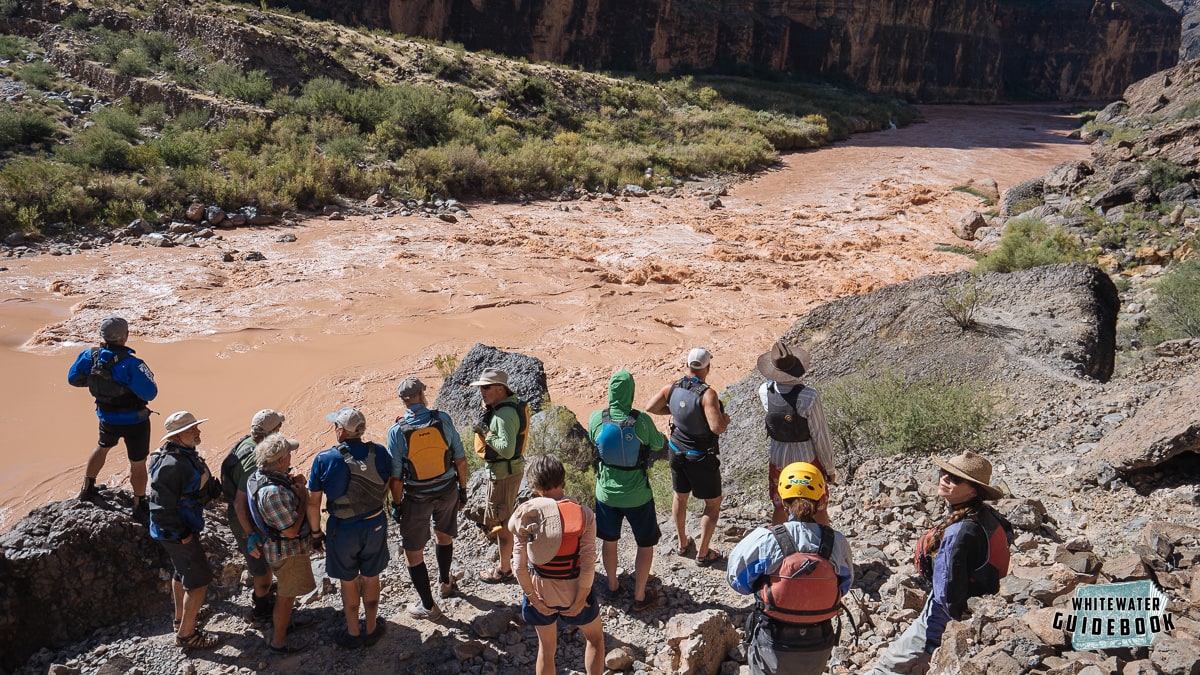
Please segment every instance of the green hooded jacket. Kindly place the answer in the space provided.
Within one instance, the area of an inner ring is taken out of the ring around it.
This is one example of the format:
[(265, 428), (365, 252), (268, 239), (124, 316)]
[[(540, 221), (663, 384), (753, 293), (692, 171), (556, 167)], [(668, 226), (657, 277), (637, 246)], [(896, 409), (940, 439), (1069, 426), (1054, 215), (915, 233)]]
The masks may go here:
[[(619, 469), (599, 464), (597, 472), (596, 499), (608, 506), (619, 508), (632, 508), (641, 506), (654, 500), (647, 473), (641, 469)], [(608, 386), (608, 411), (611, 419), (618, 422), (627, 418), (632, 408), (635, 392), (634, 379), (628, 371), (620, 370), (611, 377)], [(650, 415), (640, 411), (633, 430), (642, 442), (647, 443), (652, 453), (661, 450), (667, 440), (656, 428)], [(602, 424), (603, 410), (597, 410), (590, 415), (588, 430), (592, 441), (596, 441)]]

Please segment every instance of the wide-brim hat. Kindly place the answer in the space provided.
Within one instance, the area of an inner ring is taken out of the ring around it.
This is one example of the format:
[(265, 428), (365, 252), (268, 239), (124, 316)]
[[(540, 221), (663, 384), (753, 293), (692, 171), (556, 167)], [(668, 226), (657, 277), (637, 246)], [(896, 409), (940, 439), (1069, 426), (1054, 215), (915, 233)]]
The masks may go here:
[(509, 389), (509, 376), (505, 371), (495, 368), (485, 368), (476, 380), (471, 382), (468, 386), (478, 386), (501, 385)]
[(948, 460), (943, 460), (936, 456), (931, 456), (932, 461), (943, 470), (971, 482), (981, 497), (986, 500), (994, 500), (1002, 498), (1006, 492), (1002, 489), (991, 485), (992, 465), (987, 459), (970, 451), (966, 451)]
[(204, 422), (208, 421), (207, 418), (202, 419), (198, 419), (191, 413), (187, 411), (179, 411), (168, 416), (164, 423), (164, 428), (167, 432), (160, 441), (160, 444), (175, 436)]
[(757, 370), (767, 379), (785, 385), (791, 385), (800, 384), (802, 376), (809, 370), (810, 354), (802, 348), (782, 340), (778, 340), (769, 351), (757, 358)]
[(561, 514), (556, 500), (546, 497), (536, 497), (522, 504), (513, 516), (518, 529), (513, 534), (517, 536), (524, 536), (527, 540), (527, 556), (534, 565), (543, 565), (549, 562), (557, 555), (562, 543), (563, 525)]

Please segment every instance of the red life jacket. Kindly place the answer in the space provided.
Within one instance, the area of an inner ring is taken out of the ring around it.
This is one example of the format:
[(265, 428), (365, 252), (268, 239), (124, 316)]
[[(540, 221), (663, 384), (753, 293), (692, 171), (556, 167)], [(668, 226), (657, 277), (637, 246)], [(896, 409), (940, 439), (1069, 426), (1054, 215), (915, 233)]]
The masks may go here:
[(777, 570), (769, 576), (756, 595), (757, 605), (760, 612), (778, 621), (794, 624), (815, 624), (831, 619), (838, 614), (841, 597), (836, 571), (830, 559), (834, 543), (834, 530), (827, 526), (821, 526), (821, 540), (817, 553), (799, 551), (793, 538), (783, 524), (770, 528), (785, 556)]
[[(983, 563), (972, 571), (968, 579), (968, 592), (971, 597), (997, 593), (999, 589), (999, 580), (1008, 575), (1011, 557), (1010, 546), (1014, 537), (1012, 527), (1005, 519), (988, 506), (984, 506), (969, 518), (986, 532), (988, 545), (986, 558)], [(933, 557), (929, 553), (929, 546), (934, 530), (931, 529), (920, 536), (914, 551), (914, 562), (921, 576), (932, 583), (934, 573), (933, 566)]]
[(562, 536), (560, 546), (554, 558), (545, 564), (531, 566), (534, 573), (543, 578), (552, 579), (576, 579), (580, 574), (580, 540), (584, 527), (583, 507), (575, 502), (564, 499), (557, 502), (558, 508), (562, 522)]

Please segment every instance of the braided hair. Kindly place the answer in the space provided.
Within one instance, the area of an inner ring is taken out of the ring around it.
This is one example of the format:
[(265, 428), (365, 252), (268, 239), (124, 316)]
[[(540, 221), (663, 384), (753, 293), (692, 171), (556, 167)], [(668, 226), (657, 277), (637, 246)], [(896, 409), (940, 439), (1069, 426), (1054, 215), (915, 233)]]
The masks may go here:
[(946, 529), (953, 524), (975, 516), (983, 506), (983, 499), (978, 494), (970, 500), (955, 505), (951, 505), (949, 514), (934, 529), (927, 546), (927, 554), (931, 560), (935, 559)]

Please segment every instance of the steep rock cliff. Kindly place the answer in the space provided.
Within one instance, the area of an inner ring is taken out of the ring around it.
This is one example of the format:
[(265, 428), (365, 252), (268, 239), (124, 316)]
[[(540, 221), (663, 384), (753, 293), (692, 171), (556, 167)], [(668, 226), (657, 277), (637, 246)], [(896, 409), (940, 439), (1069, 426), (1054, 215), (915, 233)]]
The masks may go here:
[(1162, 0), (1168, 5), (1180, 13), (1182, 17), (1180, 60), (1188, 60), (1200, 57), (1200, 0)]
[(943, 0), (372, 0), (348, 5), (321, 0), (283, 0), (284, 4), (316, 16), (386, 28), (402, 34), (457, 41), (474, 50), (484, 49), (541, 60), (620, 70), (674, 72), (740, 66), (850, 80), (865, 87), (926, 101), (992, 101), (1010, 97), (1097, 99), (1116, 97), (1131, 82), (1176, 63), (1180, 47), (1180, 15), (1159, 0), (1047, 0), (981, 0), (971, 3)]

